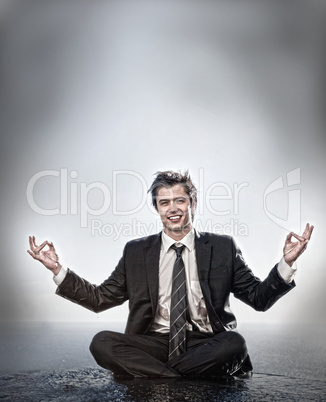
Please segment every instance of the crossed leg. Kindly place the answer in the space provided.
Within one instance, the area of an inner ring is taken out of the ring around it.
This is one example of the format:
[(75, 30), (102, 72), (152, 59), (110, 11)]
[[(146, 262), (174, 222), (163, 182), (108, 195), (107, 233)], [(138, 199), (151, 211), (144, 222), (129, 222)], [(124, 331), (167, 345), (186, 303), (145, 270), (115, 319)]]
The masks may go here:
[(95, 335), (90, 346), (90, 350), (97, 363), (101, 366), (112, 371), (118, 375), (127, 375), (135, 377), (169, 377), (174, 378), (184, 376), (222, 376), (226, 374), (232, 374), (240, 368), (247, 356), (247, 348), (244, 338), (236, 332), (222, 332), (216, 335), (197, 332), (187, 332), (187, 352), (173, 359), (168, 362), (168, 334), (152, 333), (148, 335), (125, 334), (109, 331), (103, 331)]

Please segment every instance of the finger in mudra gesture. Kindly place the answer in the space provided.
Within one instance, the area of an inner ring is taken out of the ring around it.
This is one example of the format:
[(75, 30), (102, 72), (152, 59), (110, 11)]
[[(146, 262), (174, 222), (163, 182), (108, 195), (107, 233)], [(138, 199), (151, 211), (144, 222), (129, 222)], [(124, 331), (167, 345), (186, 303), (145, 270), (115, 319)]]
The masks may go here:
[[(46, 240), (41, 245), (37, 246), (35, 240), (35, 236), (29, 236), (30, 250), (26, 250), (34, 259), (40, 261), (43, 265), (54, 273), (54, 275), (57, 275), (61, 268), (58, 255), (56, 253), (53, 243)], [(44, 248), (47, 246), (47, 249)]]
[[(309, 241), (311, 237), (314, 226), (310, 225), (307, 223), (304, 231), (302, 236), (296, 234), (292, 232), (287, 235), (283, 251), (284, 258), (287, 264), (291, 266), (294, 262), (306, 249)], [(292, 240), (293, 236), (297, 241)]]

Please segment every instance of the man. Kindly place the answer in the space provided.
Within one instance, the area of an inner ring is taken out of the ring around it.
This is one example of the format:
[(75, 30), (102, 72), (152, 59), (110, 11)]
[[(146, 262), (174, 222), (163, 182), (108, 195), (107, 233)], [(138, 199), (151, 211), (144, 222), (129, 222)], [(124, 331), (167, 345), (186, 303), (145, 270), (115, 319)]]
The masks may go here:
[(111, 276), (99, 286), (92, 285), (72, 271), (61, 266), (53, 244), (47, 241), (37, 247), (34, 236), (30, 238), (30, 255), (44, 264), (54, 275), (54, 279), (58, 287), (56, 293), (95, 312), (99, 312), (121, 304), (129, 299), (129, 313), (125, 334), (105, 330), (95, 336), (90, 346), (90, 350), (98, 364), (113, 371), (117, 375), (127, 375), (136, 377), (225, 376), (243, 374), (252, 370), (244, 338), (236, 331), (237, 323), (229, 305), (230, 291), (238, 298), (257, 310), (265, 311), (295, 286), (293, 279), (295, 271), (294, 262), (306, 248), (314, 227), (307, 224), (302, 236), (292, 233), (287, 236), (281, 261), (274, 267), (264, 281), (255, 277), (245, 262), (240, 251), (231, 237), (208, 233), (199, 233), (193, 229), (193, 221), (197, 200), (197, 191), (188, 173), (183, 174), (170, 171), (158, 172), (150, 190), (154, 207), (160, 215), (163, 225), (162, 233), (131, 241), (126, 244), (122, 257)]

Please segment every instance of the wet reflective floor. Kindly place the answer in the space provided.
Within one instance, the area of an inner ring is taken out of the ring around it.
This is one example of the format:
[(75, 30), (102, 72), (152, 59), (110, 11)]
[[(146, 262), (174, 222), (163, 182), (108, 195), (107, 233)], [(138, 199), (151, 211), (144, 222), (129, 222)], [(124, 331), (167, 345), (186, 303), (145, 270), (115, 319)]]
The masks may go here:
[(62, 370), (50, 372), (33, 372), (5, 375), (0, 376), (0, 399), (4, 401), (126, 401), (265, 401), (271, 400), (276, 401), (280, 400), (293, 401), (325, 401), (326, 389), (326, 382), (316, 378), (315, 380), (263, 374), (254, 374), (250, 379), (240, 379), (225, 381), (182, 379), (116, 379), (106, 370), (94, 368), (84, 368), (80, 370)]

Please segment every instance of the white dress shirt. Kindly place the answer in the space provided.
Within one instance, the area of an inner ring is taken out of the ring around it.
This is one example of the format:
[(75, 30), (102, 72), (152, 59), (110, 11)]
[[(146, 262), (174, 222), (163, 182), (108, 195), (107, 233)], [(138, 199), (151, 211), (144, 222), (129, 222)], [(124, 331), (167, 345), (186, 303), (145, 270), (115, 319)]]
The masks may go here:
[[(186, 284), (188, 300), (188, 307), (192, 323), (197, 326), (200, 331), (205, 332), (212, 332), (212, 330), (207, 312), (205, 303), (199, 282), (195, 252), (195, 240), (194, 230), (191, 230), (184, 238), (177, 242), (162, 231), (162, 242), (160, 255), (159, 272), (159, 284), (158, 307), (151, 330), (158, 332), (169, 332), (170, 326), (170, 307), (171, 301), (172, 273), (173, 267), (176, 257), (175, 249), (169, 248), (174, 244), (178, 247), (184, 245), (185, 247), (182, 253), (182, 258), (185, 266), (186, 278)], [(192, 326), (188, 324), (188, 330), (192, 330)]]

